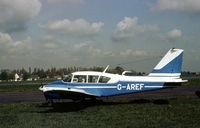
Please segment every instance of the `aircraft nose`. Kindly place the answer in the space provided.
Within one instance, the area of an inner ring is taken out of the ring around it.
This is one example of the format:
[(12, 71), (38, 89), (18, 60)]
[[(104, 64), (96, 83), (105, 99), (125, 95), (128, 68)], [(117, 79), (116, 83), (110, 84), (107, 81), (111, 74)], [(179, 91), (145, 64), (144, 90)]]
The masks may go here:
[(39, 90), (43, 91), (45, 86), (46, 85), (43, 85), (39, 87)]
[(40, 86), (38, 89), (42, 91), (43, 91), (43, 86)]

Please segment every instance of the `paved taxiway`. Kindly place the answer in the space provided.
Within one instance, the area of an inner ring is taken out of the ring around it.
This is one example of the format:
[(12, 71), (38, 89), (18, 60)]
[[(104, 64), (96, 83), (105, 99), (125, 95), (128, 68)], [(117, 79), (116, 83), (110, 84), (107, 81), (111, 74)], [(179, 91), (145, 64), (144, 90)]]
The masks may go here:
[[(171, 89), (165, 89), (161, 90), (153, 91), (138, 93), (134, 93), (126, 95), (115, 96), (107, 98), (106, 97), (100, 98), (98, 99), (100, 99), (106, 102), (106, 101), (113, 102), (126, 102), (139, 99), (159, 99), (174, 98), (177, 96), (198, 96), (196, 95), (197, 91), (199, 94), (200, 90), (200, 86), (182, 86), (180, 87), (179, 87)], [(45, 102), (45, 99), (42, 92), (38, 91), (35, 92), (13, 92), (7, 93), (9, 92), (1, 93), (0, 94), (0, 104), (9, 103), (22, 103), (41, 102)]]

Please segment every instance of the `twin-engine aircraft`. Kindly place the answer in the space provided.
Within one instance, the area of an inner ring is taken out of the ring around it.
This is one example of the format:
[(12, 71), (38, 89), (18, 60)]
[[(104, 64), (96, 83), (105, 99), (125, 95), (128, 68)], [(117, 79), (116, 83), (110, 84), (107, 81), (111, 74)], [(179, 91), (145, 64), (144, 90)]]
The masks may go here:
[(87, 98), (106, 97), (117, 95), (121, 95), (125, 94), (134, 93), (157, 90), (172, 87), (176, 87), (182, 83), (188, 81), (181, 78), (180, 79), (183, 53), (183, 49), (179, 49), (171, 48), (156, 66), (150, 74), (146, 76), (126, 76), (126, 72), (123, 72), (121, 75), (117, 74), (106, 73), (107, 67), (103, 72), (89, 71), (81, 71), (72, 73), (69, 78), (64, 81), (62, 80), (53, 82), (46, 85), (40, 87), (39, 90), (43, 91), (44, 95), (47, 100), (60, 99), (71, 99), (75, 101), (79, 100), (83, 100)]

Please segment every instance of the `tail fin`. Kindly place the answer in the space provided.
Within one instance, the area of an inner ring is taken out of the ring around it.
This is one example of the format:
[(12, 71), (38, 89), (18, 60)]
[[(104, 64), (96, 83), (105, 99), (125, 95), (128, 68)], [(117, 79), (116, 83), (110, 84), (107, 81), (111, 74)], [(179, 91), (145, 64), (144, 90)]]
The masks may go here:
[(169, 76), (174, 77), (180, 77), (181, 73), (182, 61), (183, 55), (183, 51), (185, 50), (179, 49), (171, 48), (173, 49), (170, 49), (157, 65), (155, 67), (151, 73), (150, 72), (149, 76), (166, 76), (171, 77)]

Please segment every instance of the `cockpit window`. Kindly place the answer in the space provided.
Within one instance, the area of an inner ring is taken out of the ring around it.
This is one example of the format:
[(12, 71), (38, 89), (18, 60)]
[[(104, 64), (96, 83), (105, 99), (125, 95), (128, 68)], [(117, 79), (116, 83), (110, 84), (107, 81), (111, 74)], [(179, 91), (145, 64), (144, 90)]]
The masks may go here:
[(99, 83), (107, 83), (110, 79), (110, 78), (105, 76), (101, 76), (99, 80)]
[(85, 83), (87, 79), (87, 76), (85, 75), (75, 75), (73, 79), (73, 83), (80, 82), (81, 83)]
[(70, 75), (68, 75), (62, 80), (65, 82), (71, 82), (72, 77), (71, 73)]
[(88, 78), (88, 82), (91, 83), (97, 83), (98, 79), (98, 76), (94, 75), (89, 75)]

